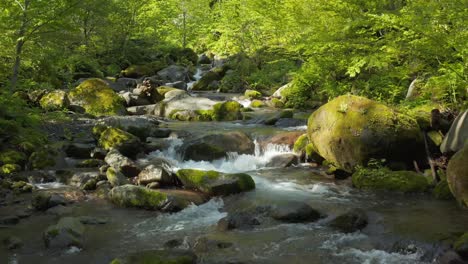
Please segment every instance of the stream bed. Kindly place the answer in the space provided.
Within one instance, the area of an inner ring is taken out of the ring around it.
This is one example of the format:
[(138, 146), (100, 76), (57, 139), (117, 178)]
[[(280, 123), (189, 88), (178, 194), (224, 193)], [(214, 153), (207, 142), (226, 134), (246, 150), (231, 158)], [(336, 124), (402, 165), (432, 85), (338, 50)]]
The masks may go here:
[[(231, 172), (246, 172), (254, 178), (256, 190), (223, 198), (215, 198), (199, 206), (193, 205), (177, 213), (169, 214), (141, 210), (118, 208), (103, 200), (90, 198), (70, 206), (68, 214), (74, 216), (90, 216), (106, 219), (107, 224), (86, 226), (84, 249), (72, 248), (66, 251), (45, 250), (41, 233), (58, 218), (53, 214), (35, 215), (10, 228), (0, 228), (2, 235), (14, 235), (22, 238), (25, 244), (23, 248), (12, 253), (0, 248), (0, 263), (16, 264), (29, 263), (41, 264), (50, 263), (108, 263), (115, 257), (142, 250), (164, 248), (167, 241), (177, 241), (175, 248), (195, 250), (200, 263), (347, 263), (351, 264), (370, 263), (400, 264), (409, 263), (434, 263), (435, 258), (446, 249), (448, 244), (443, 242), (452, 234), (466, 231), (468, 224), (468, 213), (460, 210), (454, 202), (437, 200), (429, 194), (408, 194), (369, 192), (353, 189), (349, 180), (339, 181), (326, 177), (321, 168), (313, 168), (304, 164), (288, 168), (266, 168), (265, 164), (273, 155), (291, 152), (287, 146), (270, 145), (263, 149), (256, 140), (256, 153), (252, 155), (239, 155), (232, 153), (228, 158), (211, 162), (182, 161), (176, 147), (182, 143), (180, 138), (169, 138), (170, 146), (167, 150), (153, 152), (139, 162), (155, 157), (164, 157), (173, 161), (174, 169), (187, 168)], [(305, 202), (325, 216), (317, 222), (302, 224), (286, 224), (265, 218), (260, 225), (248, 230), (218, 231), (216, 227), (218, 221), (229, 213), (282, 204), (292, 201)], [(170, 122), (165, 125), (173, 131), (189, 131), (193, 134), (204, 134), (212, 132), (241, 130), (258, 139), (286, 131), (301, 130), (305, 127), (274, 128), (252, 123), (232, 122), (189, 123), (181, 122)], [(360, 232), (344, 234), (330, 228), (325, 224), (337, 215), (356, 208), (364, 209), (369, 218), (369, 225)], [(43, 187), (58, 188), (62, 186), (52, 184)]]

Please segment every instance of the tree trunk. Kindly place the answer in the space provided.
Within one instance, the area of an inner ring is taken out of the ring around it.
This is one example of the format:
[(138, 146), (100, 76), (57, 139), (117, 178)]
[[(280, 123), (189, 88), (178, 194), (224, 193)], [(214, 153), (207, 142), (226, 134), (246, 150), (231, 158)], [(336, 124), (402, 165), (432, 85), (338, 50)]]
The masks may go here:
[(9, 90), (13, 93), (16, 88), (18, 80), (19, 73), (21, 65), (21, 59), (23, 47), (25, 43), (25, 39), (28, 20), (28, 14), (27, 16), (28, 9), (30, 2), (30, 0), (25, 0), (23, 6), (21, 6), (23, 12), (22, 17), (20, 29), (18, 33), (18, 36), (16, 44), (15, 57), (15, 62), (13, 66), (13, 73), (11, 79), (11, 90)]
[(185, 49), (187, 45), (187, 37), (186, 20), (187, 13), (185, 10), (183, 13), (183, 48)]

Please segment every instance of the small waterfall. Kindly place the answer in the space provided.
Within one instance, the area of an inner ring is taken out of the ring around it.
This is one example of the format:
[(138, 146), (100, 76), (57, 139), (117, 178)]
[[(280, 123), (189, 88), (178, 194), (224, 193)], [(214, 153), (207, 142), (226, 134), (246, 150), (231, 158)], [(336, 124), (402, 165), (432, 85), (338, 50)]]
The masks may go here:
[(263, 150), (257, 140), (254, 141), (255, 147), (255, 154), (248, 154), (228, 153), (227, 157), (225, 158), (213, 161), (192, 161), (194, 160), (184, 161), (180, 152), (177, 151), (183, 143), (181, 139), (175, 138), (171, 138), (170, 147), (166, 150), (152, 152), (145, 160), (141, 160), (142, 163), (155, 157), (169, 159), (174, 165), (174, 170), (185, 169), (214, 170), (227, 173), (234, 173), (252, 171), (264, 168), (271, 158), (279, 154), (292, 152), (288, 145), (284, 145), (268, 144)]
[(193, 86), (195, 83), (196, 82), (201, 79), (203, 71), (202, 70), (199, 66), (196, 68), (196, 72), (194, 76), (192, 77), (196, 80), (194, 81), (192, 81), (187, 84), (187, 90), (190, 91), (191, 91)]

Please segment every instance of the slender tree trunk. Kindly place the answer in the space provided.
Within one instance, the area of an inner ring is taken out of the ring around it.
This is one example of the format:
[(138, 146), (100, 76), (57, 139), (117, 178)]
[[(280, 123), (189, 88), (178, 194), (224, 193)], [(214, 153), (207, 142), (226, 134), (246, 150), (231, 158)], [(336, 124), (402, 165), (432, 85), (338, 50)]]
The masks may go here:
[(183, 13), (183, 48), (185, 49), (187, 45), (187, 36), (186, 21), (187, 13), (185, 10)]
[(15, 62), (13, 66), (13, 73), (11, 79), (11, 90), (9, 91), (13, 92), (16, 88), (18, 80), (19, 73), (21, 65), (22, 51), (25, 43), (26, 27), (27, 29), (28, 18), (27, 14), (29, 5), (30, 4), (30, 0), (25, 0), (23, 6), (21, 6), (23, 14), (22, 15), (22, 19), (20, 29), (18, 33), (18, 36), (16, 44), (15, 55)]

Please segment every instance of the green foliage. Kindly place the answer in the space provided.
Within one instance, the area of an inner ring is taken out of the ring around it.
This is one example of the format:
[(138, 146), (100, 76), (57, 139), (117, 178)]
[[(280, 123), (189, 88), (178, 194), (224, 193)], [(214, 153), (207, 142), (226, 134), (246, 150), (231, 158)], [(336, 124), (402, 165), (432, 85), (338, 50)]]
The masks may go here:
[(392, 171), (386, 168), (372, 169), (358, 167), (352, 177), (352, 181), (354, 186), (361, 189), (378, 190), (382, 190), (406, 192), (420, 192), (424, 191), (429, 187), (425, 177), (414, 172), (408, 171)]

